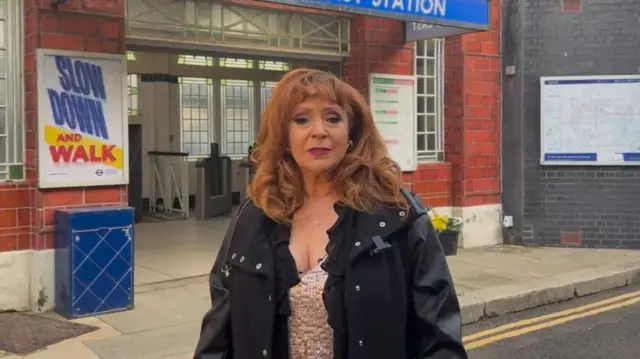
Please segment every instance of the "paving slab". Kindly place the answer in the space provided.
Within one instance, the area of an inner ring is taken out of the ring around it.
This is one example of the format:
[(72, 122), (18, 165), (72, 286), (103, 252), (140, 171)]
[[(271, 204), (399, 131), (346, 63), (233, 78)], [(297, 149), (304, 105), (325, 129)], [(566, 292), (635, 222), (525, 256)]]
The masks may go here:
[(200, 283), (183, 285), (150, 291), (136, 294), (134, 310), (107, 314), (98, 316), (98, 318), (123, 334), (128, 334), (152, 330), (159, 328), (177, 326), (192, 323), (200, 324), (203, 314), (210, 308), (210, 303), (207, 280), (202, 278)]
[(100, 340), (95, 340), (84, 344), (102, 359), (162, 359), (169, 358), (187, 353), (192, 353), (197, 343), (200, 329), (199, 321), (192, 324), (168, 327), (129, 334), (117, 337)]

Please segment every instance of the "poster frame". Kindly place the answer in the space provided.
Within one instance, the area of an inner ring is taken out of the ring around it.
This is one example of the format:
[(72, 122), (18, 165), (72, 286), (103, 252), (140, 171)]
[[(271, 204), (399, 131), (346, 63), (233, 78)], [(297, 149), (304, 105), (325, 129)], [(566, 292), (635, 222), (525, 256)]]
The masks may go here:
[[(38, 179), (38, 188), (45, 189), (83, 187), (96, 187), (128, 185), (129, 181), (129, 150), (128, 127), (128, 114), (127, 73), (127, 62), (125, 54), (94, 53), (90, 52), (49, 49), (36, 49), (37, 91), (37, 144), (36, 149), (38, 157), (37, 163)], [(44, 143), (44, 134), (42, 129), (45, 123), (51, 123), (49, 112), (49, 102), (46, 96), (46, 75), (44, 65), (47, 57), (65, 56), (77, 59), (101, 60), (118, 62), (121, 73), (121, 119), (120, 130), (122, 137), (122, 146), (123, 166), (121, 175), (113, 176), (113, 180), (107, 181), (96, 181), (93, 177), (87, 178), (78, 178), (71, 181), (58, 182), (50, 180), (47, 171), (42, 171), (45, 167), (44, 158), (49, 155), (48, 148)]]
[[(408, 165), (398, 162), (398, 159), (391, 157), (400, 167), (403, 172), (412, 172), (416, 171), (418, 166), (417, 145), (417, 77), (414, 75), (400, 75), (376, 73), (370, 73), (368, 81), (368, 100), (371, 107), (374, 122), (380, 131), (379, 126), (378, 127), (373, 100), (373, 94), (372, 90), (374, 87), (374, 78), (380, 78), (394, 80), (409, 80), (413, 81), (411, 101), (412, 101), (411, 112), (411, 121), (410, 123), (411, 127), (410, 131), (412, 138), (412, 152), (410, 156), (406, 156), (411, 158), (412, 164)], [(385, 137), (383, 131), (380, 132), (384, 139)]]

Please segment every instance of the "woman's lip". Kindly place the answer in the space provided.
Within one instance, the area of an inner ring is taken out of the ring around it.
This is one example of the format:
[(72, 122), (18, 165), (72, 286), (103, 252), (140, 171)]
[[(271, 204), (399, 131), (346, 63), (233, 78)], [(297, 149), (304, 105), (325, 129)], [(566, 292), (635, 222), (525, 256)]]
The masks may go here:
[(307, 152), (311, 153), (312, 154), (325, 154), (329, 152), (330, 150), (331, 149), (327, 148), (313, 147), (315, 148), (310, 148)]

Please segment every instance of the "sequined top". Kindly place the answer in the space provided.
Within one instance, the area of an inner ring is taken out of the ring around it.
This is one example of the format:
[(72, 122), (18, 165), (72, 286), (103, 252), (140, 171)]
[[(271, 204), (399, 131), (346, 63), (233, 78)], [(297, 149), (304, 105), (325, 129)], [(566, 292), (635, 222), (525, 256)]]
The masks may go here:
[(328, 274), (318, 265), (300, 276), (300, 283), (290, 289), (290, 300), (292, 312), (289, 321), (290, 349), (291, 359), (333, 359), (333, 332), (327, 321), (327, 313), (322, 298), (322, 294)]

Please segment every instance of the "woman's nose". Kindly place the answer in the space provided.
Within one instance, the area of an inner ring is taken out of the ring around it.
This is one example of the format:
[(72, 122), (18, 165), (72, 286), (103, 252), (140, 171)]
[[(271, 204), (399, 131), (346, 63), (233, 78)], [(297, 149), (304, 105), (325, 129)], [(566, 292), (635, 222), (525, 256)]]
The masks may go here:
[(313, 120), (312, 129), (312, 136), (321, 138), (327, 136), (327, 134), (324, 120), (320, 118), (320, 119), (317, 118)]

